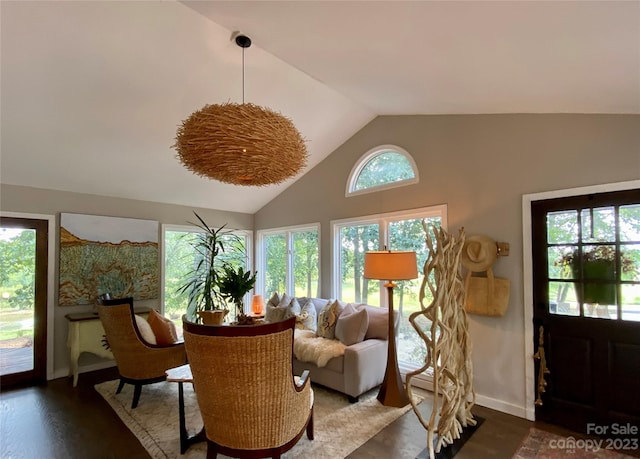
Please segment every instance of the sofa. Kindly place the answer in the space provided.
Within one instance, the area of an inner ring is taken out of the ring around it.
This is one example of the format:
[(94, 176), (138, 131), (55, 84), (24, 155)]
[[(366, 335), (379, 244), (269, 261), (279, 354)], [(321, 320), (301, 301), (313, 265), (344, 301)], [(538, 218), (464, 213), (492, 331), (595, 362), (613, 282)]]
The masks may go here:
[(285, 294), (281, 296), (274, 294), (268, 303), (265, 315), (267, 321), (283, 320), (294, 315), (296, 316), (293, 369), (295, 374), (300, 374), (305, 370), (309, 370), (311, 381), (346, 394), (350, 402), (357, 402), (360, 395), (379, 385), (383, 382), (387, 359), (388, 313), (386, 309), (364, 304), (345, 303), (334, 299), (290, 297)]

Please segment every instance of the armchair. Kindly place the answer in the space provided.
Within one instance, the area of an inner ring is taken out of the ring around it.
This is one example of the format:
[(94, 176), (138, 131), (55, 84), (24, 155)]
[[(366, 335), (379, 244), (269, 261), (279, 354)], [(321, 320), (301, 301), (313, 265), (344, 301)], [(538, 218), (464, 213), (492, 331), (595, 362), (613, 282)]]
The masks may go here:
[(207, 458), (216, 458), (219, 452), (232, 457), (254, 458), (271, 457), (280, 458), (281, 454), (294, 446), (306, 430), (307, 437), (313, 440), (313, 394), (306, 370), (299, 379), (295, 379), (292, 373), (293, 340), (295, 321), (293, 317), (285, 321), (251, 326), (211, 326), (194, 324), (183, 317), (183, 325), (185, 344), (192, 372), (195, 392), (204, 423), (207, 440)]
[(168, 346), (160, 346), (147, 343), (141, 336), (135, 318), (132, 298), (122, 298), (124, 299), (98, 300), (98, 313), (106, 334), (106, 338), (115, 358), (120, 376), (120, 382), (116, 393), (120, 393), (125, 383), (134, 385), (134, 394), (131, 409), (137, 408), (141, 392), (142, 385), (158, 382), (166, 379), (165, 370), (186, 364), (186, 356), (184, 343), (178, 343)]

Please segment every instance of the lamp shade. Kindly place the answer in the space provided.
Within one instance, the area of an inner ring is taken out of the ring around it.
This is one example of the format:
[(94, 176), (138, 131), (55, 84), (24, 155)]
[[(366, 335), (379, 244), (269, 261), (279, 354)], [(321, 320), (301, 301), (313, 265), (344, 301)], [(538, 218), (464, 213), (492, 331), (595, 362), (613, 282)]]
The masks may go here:
[(252, 299), (252, 313), (255, 315), (260, 315), (263, 313), (264, 309), (264, 300), (262, 295), (254, 295)]
[(412, 251), (372, 251), (365, 253), (364, 264), (364, 277), (369, 279), (388, 280), (406, 280), (418, 278), (416, 253)]

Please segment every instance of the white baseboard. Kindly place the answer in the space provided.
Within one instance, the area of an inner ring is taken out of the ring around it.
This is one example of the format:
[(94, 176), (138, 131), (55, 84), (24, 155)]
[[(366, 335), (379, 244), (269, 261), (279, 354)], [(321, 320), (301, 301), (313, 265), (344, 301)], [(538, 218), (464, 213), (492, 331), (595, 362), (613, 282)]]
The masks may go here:
[(525, 407), (520, 406), (512, 404), (507, 402), (482, 395), (476, 393), (476, 404), (485, 407), (499, 411), (519, 417), (527, 419), (527, 411)]
[[(107, 360), (105, 361), (79, 367), (79, 374), (83, 373), (112, 367), (116, 365), (114, 360)], [(65, 377), (69, 377), (69, 369), (63, 369), (65, 368), (54, 371), (53, 377), (47, 379), (56, 379)]]
[[(488, 408), (530, 420), (535, 420), (533, 410), (528, 410), (524, 407), (516, 405), (500, 400), (485, 396), (480, 394), (476, 394), (476, 404)], [(429, 375), (421, 375), (421, 378), (415, 377), (412, 380), (412, 385), (433, 392), (433, 378)]]

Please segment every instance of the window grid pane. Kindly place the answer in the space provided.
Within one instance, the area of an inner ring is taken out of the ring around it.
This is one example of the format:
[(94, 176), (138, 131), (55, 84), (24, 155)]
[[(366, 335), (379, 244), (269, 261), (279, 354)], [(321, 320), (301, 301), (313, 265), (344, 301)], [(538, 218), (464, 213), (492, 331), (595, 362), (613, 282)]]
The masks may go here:
[(340, 263), (339, 268), (340, 276), (339, 295), (341, 300), (346, 302), (363, 303), (380, 306), (380, 282), (376, 280), (371, 280), (363, 278), (364, 260), (364, 253), (368, 251), (379, 250), (379, 231), (378, 224), (369, 224), (365, 225), (345, 226), (340, 229)]
[(286, 292), (287, 268), (287, 253), (286, 234), (273, 234), (265, 236), (263, 240), (265, 258), (265, 294), (270, 295), (274, 292), (282, 293)]
[(319, 297), (319, 255), (318, 234), (317, 230), (302, 231), (294, 232), (292, 236), (293, 242), (293, 259), (292, 266), (294, 286), (294, 292), (296, 297)]

